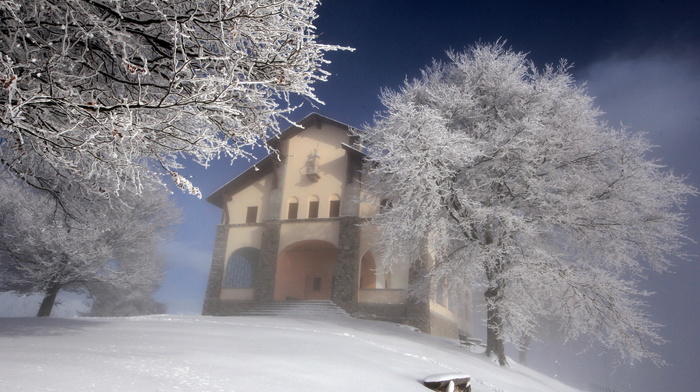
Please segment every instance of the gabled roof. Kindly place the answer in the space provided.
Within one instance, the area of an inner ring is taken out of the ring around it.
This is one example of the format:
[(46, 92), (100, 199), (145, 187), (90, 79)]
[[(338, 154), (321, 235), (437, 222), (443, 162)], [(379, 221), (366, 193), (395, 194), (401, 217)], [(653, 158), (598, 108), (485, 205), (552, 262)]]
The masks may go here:
[[(239, 175), (218, 189), (205, 199), (222, 209), (225, 203), (224, 196), (232, 194), (258, 180), (271, 172), (276, 164), (279, 162), (278, 154), (272, 153), (266, 156)], [(296, 123), (300, 126), (294, 125), (267, 140), (267, 144), (276, 149), (280, 141), (285, 140), (297, 135), (309, 126), (325, 123), (330, 124), (345, 130), (350, 134), (353, 127), (316, 113), (311, 113)], [(355, 150), (355, 149), (343, 143), (343, 148)]]

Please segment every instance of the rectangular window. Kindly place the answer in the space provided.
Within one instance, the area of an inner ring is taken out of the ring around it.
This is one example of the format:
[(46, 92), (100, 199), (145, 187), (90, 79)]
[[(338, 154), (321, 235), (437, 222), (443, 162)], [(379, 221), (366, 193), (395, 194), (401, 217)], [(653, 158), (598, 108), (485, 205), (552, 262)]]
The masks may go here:
[(340, 213), (340, 201), (338, 200), (331, 200), (330, 203), (329, 217), (339, 217)]
[(319, 277), (314, 277), (313, 282), (313, 291), (316, 292), (320, 292), (321, 290), (321, 278)]
[(297, 219), (298, 215), (298, 203), (289, 203), (288, 210), (288, 219)]
[(256, 223), (257, 219), (258, 206), (251, 206), (247, 208), (246, 222), (247, 224)]
[(310, 201), (309, 204), (309, 218), (318, 218), (319, 206), (319, 201)]

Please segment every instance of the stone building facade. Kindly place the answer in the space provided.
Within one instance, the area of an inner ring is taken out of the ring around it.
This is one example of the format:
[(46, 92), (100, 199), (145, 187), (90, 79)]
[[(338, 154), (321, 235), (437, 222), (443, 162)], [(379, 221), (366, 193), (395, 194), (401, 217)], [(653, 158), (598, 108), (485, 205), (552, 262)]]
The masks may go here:
[(373, 250), (374, 227), (366, 225), (367, 218), (379, 212), (379, 203), (364, 202), (361, 184), (363, 154), (356, 144), (349, 126), (313, 112), (298, 123), (301, 127), (291, 126), (270, 142), (277, 152), (269, 155), (213, 193), (206, 200), (222, 209), (222, 221), (217, 230), (214, 253), (203, 311), (205, 315), (230, 315), (268, 302), (292, 300), (330, 300), (351, 314), (361, 317), (392, 321), (412, 325), (427, 333), (452, 337), (471, 332), (471, 308), (465, 292), (453, 297), (434, 289), (422, 299), (409, 298), (404, 294), (411, 282), (425, 275), (429, 265), (409, 265), (384, 272)]

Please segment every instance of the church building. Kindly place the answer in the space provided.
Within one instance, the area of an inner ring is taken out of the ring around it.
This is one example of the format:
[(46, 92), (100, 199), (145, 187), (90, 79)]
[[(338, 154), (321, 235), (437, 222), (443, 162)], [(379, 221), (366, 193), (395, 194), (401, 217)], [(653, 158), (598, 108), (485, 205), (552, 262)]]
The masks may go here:
[(222, 210), (222, 220), (217, 229), (213, 258), (203, 311), (205, 315), (234, 315), (264, 304), (285, 301), (329, 300), (356, 317), (390, 321), (411, 325), (427, 333), (451, 337), (471, 334), (471, 305), (466, 292), (451, 296), (435, 287), (421, 299), (406, 297), (406, 290), (411, 282), (425, 275), (431, 266), (413, 263), (387, 271), (383, 270), (372, 245), (377, 229), (366, 224), (369, 217), (380, 212), (381, 202), (367, 202), (362, 196), (363, 152), (349, 126), (318, 114), (312, 113), (268, 142), (277, 152), (270, 154), (214, 192), (207, 200)]

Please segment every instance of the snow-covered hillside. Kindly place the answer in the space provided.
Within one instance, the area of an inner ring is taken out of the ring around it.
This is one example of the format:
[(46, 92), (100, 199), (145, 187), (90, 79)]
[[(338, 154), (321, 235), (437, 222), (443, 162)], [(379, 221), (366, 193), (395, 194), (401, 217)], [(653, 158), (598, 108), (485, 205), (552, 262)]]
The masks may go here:
[(483, 357), (460, 347), (457, 341), (429, 336), (395, 324), (345, 318), (233, 317), (177, 316), (163, 315), (131, 318), (0, 318), (0, 391), (207, 391), (274, 391), (297, 392), (320, 391), (375, 391), (428, 392), (419, 380), (436, 373), (459, 372), (472, 375), (473, 391), (544, 392), (571, 392), (575, 390), (525, 367), (514, 364), (505, 369), (492, 364)]

